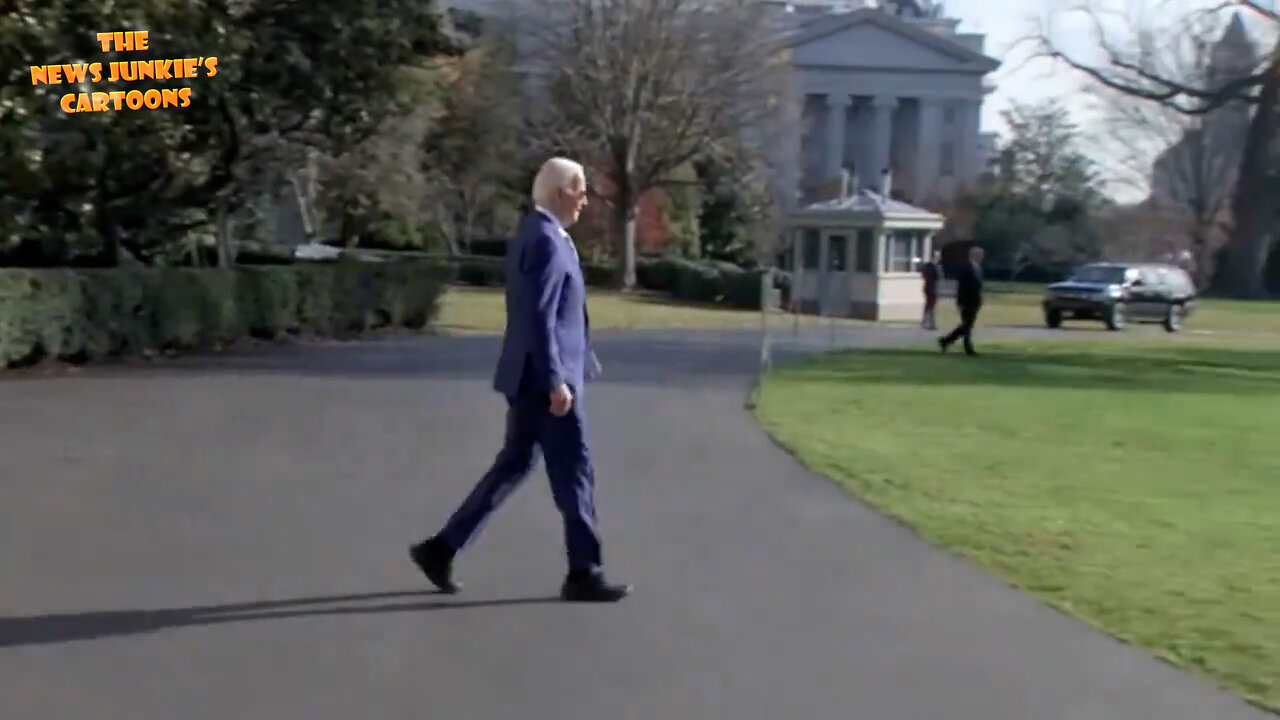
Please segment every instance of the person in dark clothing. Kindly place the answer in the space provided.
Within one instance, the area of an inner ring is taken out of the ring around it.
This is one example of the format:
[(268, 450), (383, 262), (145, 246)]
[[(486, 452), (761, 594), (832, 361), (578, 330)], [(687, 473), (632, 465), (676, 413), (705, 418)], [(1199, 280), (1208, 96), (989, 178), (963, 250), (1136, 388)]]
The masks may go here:
[(931, 258), (923, 264), (920, 271), (923, 282), (924, 304), (924, 311), (922, 319), (922, 328), (930, 330), (936, 330), (935, 310), (938, 294), (938, 285), (942, 276), (941, 265), (941, 252), (934, 251)]
[(971, 356), (976, 355), (972, 342), (973, 327), (983, 302), (983, 272), (981, 264), (985, 254), (981, 247), (975, 246), (969, 251), (969, 261), (958, 268), (957, 279), (956, 303), (960, 316), (960, 322), (953, 331), (937, 340), (943, 353), (955, 342), (962, 339), (966, 354)]

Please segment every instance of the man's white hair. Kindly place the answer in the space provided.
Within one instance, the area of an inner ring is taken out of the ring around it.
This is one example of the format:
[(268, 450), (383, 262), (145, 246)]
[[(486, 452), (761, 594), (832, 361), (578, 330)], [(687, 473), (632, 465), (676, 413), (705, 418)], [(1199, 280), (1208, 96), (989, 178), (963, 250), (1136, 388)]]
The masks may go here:
[(569, 189), (577, 178), (581, 177), (585, 184), (585, 170), (581, 164), (572, 160), (561, 157), (553, 157), (543, 164), (534, 179), (531, 192), (532, 200), (536, 205), (547, 208), (554, 203), (556, 190)]

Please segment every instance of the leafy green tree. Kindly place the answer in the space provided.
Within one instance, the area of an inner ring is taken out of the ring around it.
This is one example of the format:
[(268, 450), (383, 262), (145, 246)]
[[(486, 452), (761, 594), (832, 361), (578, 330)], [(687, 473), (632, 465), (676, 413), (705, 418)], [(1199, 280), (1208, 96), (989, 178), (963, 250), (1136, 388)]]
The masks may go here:
[(1110, 204), (1101, 188), (1100, 175), (1093, 161), (1081, 150), (1080, 133), (1064, 107), (1055, 100), (1036, 104), (1015, 104), (1003, 114), (1010, 133), (1001, 147), (990, 178), (985, 187), (972, 198), (968, 215), (972, 220), (971, 237), (987, 248), (994, 266), (1015, 276), (1030, 266), (1054, 270), (1099, 256), (1101, 240), (1092, 222), (1092, 211)]
[[(6, 247), (39, 246), (58, 259), (84, 253), (110, 265), (123, 251), (149, 262), (158, 259), (190, 230), (210, 225), (215, 217), (245, 202), (255, 180), (297, 163), (300, 151), (315, 149), (335, 156), (361, 143), (397, 108), (396, 69), (449, 49), (433, 5), (415, 0), (190, 0), (140, 0), (125, 4), (101, 0), (15, 0), (0, 20), (0, 57), (4, 82), (0, 88), (0, 195), (6, 211), (0, 230)], [(191, 57), (218, 57), (217, 76), (113, 85), (31, 85), (29, 65)], [(191, 106), (179, 109), (65, 114), (57, 100), (66, 92), (121, 90), (190, 87)], [(138, 53), (102, 53), (95, 31), (148, 29), (150, 48)]]
[(701, 214), (703, 207), (703, 190), (695, 167), (691, 164), (686, 164), (671, 173), (671, 182), (664, 189), (667, 230), (667, 248), (669, 253), (688, 258), (697, 258), (702, 256)]
[(466, 251), (475, 237), (489, 238), (504, 235), (514, 229), (519, 201), (528, 193), (528, 186), (518, 187), (524, 168), (523, 156), (520, 78), (513, 69), (515, 57), (511, 41), (495, 28), (480, 26), (472, 30), (478, 33), (471, 48), (450, 65), (442, 99), (442, 116), (426, 137), (424, 162), (431, 188), (425, 202), (432, 210), (434, 223), (455, 253)]

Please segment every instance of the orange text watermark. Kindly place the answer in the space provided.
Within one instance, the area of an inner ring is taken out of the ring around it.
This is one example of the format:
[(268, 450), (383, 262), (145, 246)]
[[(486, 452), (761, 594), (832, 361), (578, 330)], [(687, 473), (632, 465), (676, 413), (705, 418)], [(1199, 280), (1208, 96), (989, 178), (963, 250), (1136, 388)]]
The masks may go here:
[[(218, 59), (213, 57), (171, 59), (99, 62), (30, 66), (32, 85), (83, 85), (87, 83), (180, 80), (217, 76)], [(60, 107), (66, 113), (153, 109), (174, 107), (185, 108), (191, 104), (191, 87), (173, 88), (68, 93), (61, 96)], [(96, 33), (103, 52), (135, 52), (149, 50), (149, 32), (139, 31)]]

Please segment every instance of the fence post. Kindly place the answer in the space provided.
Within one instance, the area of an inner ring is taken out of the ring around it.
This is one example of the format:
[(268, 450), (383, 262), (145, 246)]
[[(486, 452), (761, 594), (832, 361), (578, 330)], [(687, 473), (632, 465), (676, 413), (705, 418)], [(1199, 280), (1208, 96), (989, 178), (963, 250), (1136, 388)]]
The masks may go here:
[(791, 277), (791, 283), (790, 300), (793, 323), (792, 328), (793, 336), (798, 338), (800, 326), (800, 307), (801, 289), (803, 286), (803, 266), (798, 263)]
[(762, 373), (768, 371), (771, 367), (771, 315), (773, 311), (774, 299), (774, 268), (767, 268), (761, 277), (761, 344), (760, 367)]

